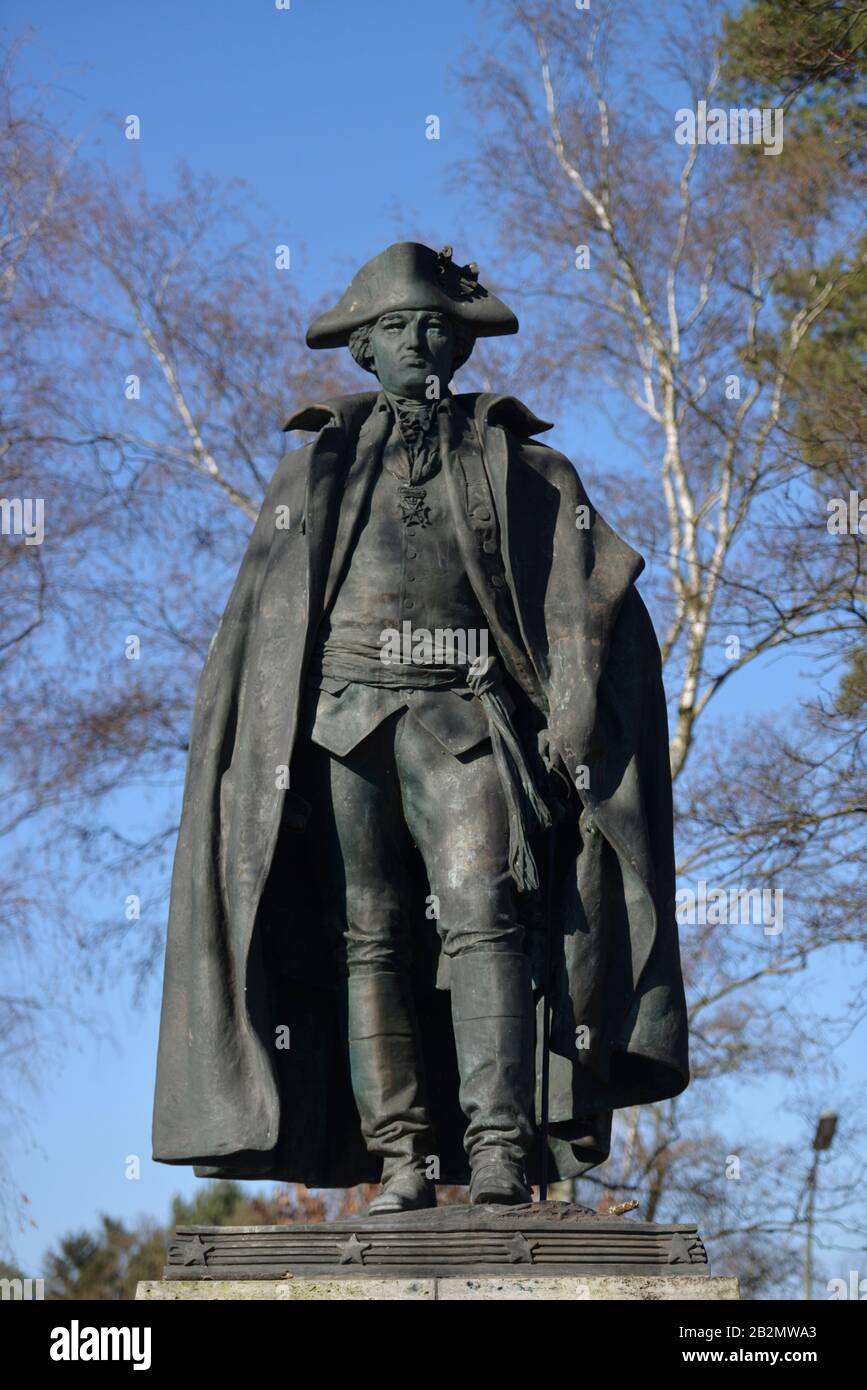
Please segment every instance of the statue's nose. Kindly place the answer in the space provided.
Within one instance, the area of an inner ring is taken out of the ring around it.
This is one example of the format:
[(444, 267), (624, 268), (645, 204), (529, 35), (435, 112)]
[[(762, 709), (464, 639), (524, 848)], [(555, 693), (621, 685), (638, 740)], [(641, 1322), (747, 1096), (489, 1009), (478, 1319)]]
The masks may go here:
[(423, 332), (419, 326), (413, 325), (408, 327), (401, 336), (401, 346), (405, 352), (420, 356), (423, 356), (425, 351), (425, 340)]

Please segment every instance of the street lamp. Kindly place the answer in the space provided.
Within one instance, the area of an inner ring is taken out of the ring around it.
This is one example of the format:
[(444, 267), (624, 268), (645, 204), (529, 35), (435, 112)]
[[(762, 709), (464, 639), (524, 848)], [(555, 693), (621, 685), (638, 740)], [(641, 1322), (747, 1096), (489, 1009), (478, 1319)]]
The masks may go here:
[(813, 1242), (814, 1212), (818, 1170), (819, 1154), (830, 1149), (836, 1131), (838, 1115), (831, 1111), (823, 1111), (819, 1117), (812, 1143), (813, 1157), (807, 1181), (806, 1241), (804, 1271), (804, 1298), (808, 1301), (812, 1300), (813, 1290)]

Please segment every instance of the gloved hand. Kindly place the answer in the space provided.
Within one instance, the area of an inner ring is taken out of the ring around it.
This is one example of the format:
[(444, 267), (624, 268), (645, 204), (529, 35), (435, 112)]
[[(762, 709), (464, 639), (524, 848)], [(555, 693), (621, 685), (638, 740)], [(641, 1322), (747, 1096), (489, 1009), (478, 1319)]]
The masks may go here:
[(539, 755), (549, 777), (549, 786), (545, 798), (551, 812), (554, 823), (559, 823), (565, 816), (572, 791), (572, 786), (566, 767), (548, 728), (539, 731), (537, 743)]
[(546, 769), (550, 773), (557, 773), (563, 776), (567, 776), (565, 766), (553, 740), (550, 730), (546, 728), (539, 731), (538, 736), (538, 751)]

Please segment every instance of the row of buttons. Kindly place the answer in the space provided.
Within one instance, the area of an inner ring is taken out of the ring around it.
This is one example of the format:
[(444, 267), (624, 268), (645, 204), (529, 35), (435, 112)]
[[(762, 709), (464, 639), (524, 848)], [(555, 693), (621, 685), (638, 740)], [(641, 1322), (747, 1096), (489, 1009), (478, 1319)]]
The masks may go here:
[[(414, 540), (418, 529), (414, 526), (410, 526), (405, 529), (405, 534), (408, 539)], [(404, 599), (404, 610), (411, 611), (415, 605), (414, 599)], [(417, 557), (417, 552), (414, 550), (406, 549), (406, 557), (413, 559)], [(416, 577), (414, 574), (407, 573), (405, 577), (410, 582), (414, 582)]]

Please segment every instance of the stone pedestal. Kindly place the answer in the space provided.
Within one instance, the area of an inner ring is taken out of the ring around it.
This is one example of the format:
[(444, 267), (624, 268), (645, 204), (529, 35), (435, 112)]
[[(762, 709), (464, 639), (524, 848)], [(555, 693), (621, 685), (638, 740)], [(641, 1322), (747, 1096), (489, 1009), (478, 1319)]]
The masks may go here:
[(432, 1301), (483, 1300), (676, 1301), (737, 1300), (739, 1296), (737, 1279), (702, 1276), (537, 1276), (507, 1275), (426, 1279), (380, 1278), (375, 1276), (322, 1278), (296, 1277), (277, 1279), (144, 1281), (138, 1284), (136, 1299), (153, 1301), (256, 1300), (272, 1301), (305, 1300), (328, 1301), (347, 1300), (376, 1301), (389, 1300)]
[(144, 1299), (562, 1299), (737, 1299), (737, 1281), (711, 1278), (706, 1253), (695, 1225), (660, 1225), (604, 1215), (569, 1202), (549, 1202), (510, 1207), (456, 1205), (394, 1216), (361, 1217), (328, 1223), (246, 1227), (178, 1227), (162, 1280), (140, 1285), (137, 1297)]

